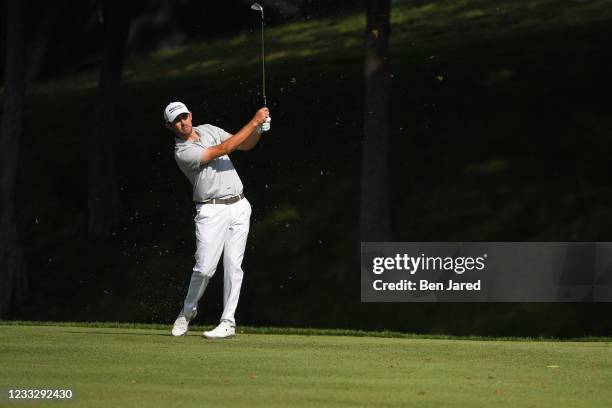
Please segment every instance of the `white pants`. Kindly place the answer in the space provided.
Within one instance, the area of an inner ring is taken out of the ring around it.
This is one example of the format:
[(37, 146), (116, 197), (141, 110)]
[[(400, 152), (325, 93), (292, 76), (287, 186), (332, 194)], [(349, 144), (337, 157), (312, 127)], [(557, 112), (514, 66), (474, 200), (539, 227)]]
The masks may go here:
[(223, 260), (224, 268), (224, 283), (223, 296), (224, 308), (221, 320), (235, 326), (234, 314), (238, 303), (243, 276), (242, 263), (250, 224), (251, 206), (247, 199), (243, 199), (233, 204), (197, 204), (195, 221), (196, 243), (195, 263), (184, 305), (183, 312), (189, 320), (196, 315), (198, 302), (202, 296), (210, 279), (214, 275), (222, 252), (224, 256)]

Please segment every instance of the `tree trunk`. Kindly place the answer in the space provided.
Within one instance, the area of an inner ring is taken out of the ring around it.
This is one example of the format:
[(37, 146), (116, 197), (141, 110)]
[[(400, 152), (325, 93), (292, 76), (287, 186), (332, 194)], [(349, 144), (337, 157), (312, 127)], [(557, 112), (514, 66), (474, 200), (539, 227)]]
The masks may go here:
[(95, 109), (93, 126), (90, 134), (89, 153), (89, 183), (88, 202), (89, 218), (88, 229), (91, 236), (107, 236), (119, 225), (121, 217), (121, 209), (116, 181), (113, 150), (113, 137), (117, 131), (117, 112), (121, 79), (125, 57), (125, 51), (130, 22), (130, 8), (128, 2), (121, 2), (110, 0), (104, 0), (102, 4), (103, 17), (106, 30), (104, 54), (100, 73), (98, 89), (98, 97)]
[(24, 302), (27, 291), (27, 278), (23, 260), (23, 252), (18, 229), (16, 209), (16, 188), (20, 142), (23, 136), (23, 126), (25, 95), (25, 43), (24, 0), (9, 0), (7, 4), (6, 23), (7, 32), (6, 39), (5, 86), (2, 120), (0, 127), (0, 192), (0, 318), (5, 318), (15, 308)]
[(390, 30), (390, 0), (366, 0), (366, 7), (367, 20), (365, 36), (365, 62), (364, 66), (365, 100), (364, 135), (362, 145), (361, 194), (360, 229), (361, 241), (384, 241), (391, 240), (389, 193), (388, 149), (390, 106), (389, 38)]

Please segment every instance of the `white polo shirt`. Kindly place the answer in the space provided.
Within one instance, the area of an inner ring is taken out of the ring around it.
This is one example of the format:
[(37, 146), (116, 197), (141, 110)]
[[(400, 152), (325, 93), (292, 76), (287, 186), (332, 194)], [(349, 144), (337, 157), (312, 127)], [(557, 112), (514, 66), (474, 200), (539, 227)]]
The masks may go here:
[(243, 190), (243, 185), (229, 157), (225, 155), (217, 158), (204, 165), (201, 164), (202, 153), (205, 148), (218, 145), (229, 138), (229, 134), (222, 129), (208, 124), (193, 128), (201, 140), (193, 142), (175, 138), (175, 159), (180, 169), (185, 175), (193, 186), (193, 202), (201, 202), (216, 198), (226, 198), (240, 194)]

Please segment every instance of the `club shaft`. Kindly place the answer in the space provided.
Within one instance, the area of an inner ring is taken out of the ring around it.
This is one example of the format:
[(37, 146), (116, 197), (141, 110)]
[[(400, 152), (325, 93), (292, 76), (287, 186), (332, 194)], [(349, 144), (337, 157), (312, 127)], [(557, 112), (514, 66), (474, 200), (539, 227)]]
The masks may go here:
[(262, 93), (264, 105), (265, 106), (267, 105), (266, 96), (266, 84), (265, 61), (265, 51), (264, 28), (264, 16), (263, 11), (262, 9), (261, 31), (262, 58)]

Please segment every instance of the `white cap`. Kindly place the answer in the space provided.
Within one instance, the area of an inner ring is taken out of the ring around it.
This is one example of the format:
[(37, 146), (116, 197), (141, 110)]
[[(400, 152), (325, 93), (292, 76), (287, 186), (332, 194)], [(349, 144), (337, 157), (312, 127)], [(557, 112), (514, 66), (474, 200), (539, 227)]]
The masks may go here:
[(185, 113), (189, 113), (189, 111), (185, 104), (181, 102), (172, 102), (168, 104), (164, 111), (164, 117), (165, 121), (170, 123), (174, 121), (179, 114)]

